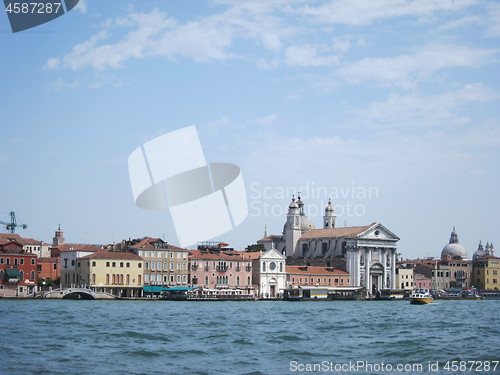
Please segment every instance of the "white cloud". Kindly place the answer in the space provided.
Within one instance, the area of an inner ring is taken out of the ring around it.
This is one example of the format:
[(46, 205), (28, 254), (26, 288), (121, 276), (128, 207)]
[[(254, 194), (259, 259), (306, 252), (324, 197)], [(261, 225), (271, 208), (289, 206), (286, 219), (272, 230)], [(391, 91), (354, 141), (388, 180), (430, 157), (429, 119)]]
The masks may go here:
[(473, 48), (464, 46), (439, 44), (429, 44), (418, 50), (413, 54), (406, 54), (393, 57), (383, 58), (365, 58), (341, 68), (338, 73), (349, 82), (354, 84), (367, 81), (375, 81), (386, 85), (404, 88), (410, 88), (420, 81), (427, 78), (433, 73), (443, 69), (455, 67), (477, 67), (489, 63), (493, 61), (493, 56), (499, 51), (493, 50)]
[(488, 102), (499, 98), (499, 95), (489, 88), (481, 84), (478, 83), (465, 85), (462, 89), (428, 96), (423, 96), (415, 93), (403, 95), (399, 94), (391, 94), (387, 100), (380, 102), (374, 102), (367, 107), (354, 111), (358, 118), (357, 120), (365, 125), (382, 128), (401, 127), (419, 128), (424, 127), (447, 127), (459, 124), (469, 123), (470, 119), (463, 112), (468, 108), (464, 108), (468, 103), (477, 102)]
[(82, 13), (87, 13), (88, 5), (87, 0), (79, 0), (79, 2), (75, 8), (76, 9), (80, 11)]
[(500, 36), (500, 3), (489, 2), (488, 5), (488, 20), (486, 26), (486, 36), (491, 37), (496, 37)]
[(479, 24), (483, 21), (482, 20), (481, 18), (477, 16), (466, 16), (468, 17), (464, 17), (453, 20), (445, 23), (437, 28), (436, 30), (440, 32), (446, 32), (451, 30), (460, 29)]
[(256, 119), (256, 121), (259, 125), (266, 126), (270, 126), (274, 124), (274, 123), (280, 116), (274, 113)]
[(443, 11), (450, 12), (456, 12), (470, 6), (477, 4), (478, 0), (379, 0), (375, 1), (357, 0), (349, 1), (333, 1), (317, 6), (307, 5), (298, 9), (297, 12), (303, 15), (312, 17), (316, 22), (332, 24), (359, 25), (368, 25), (379, 19), (407, 16), (429, 16), (437, 12)]
[(339, 56), (333, 55), (327, 56), (323, 56), (319, 55), (318, 49), (322, 49), (324, 51), (328, 50), (323, 46), (314, 46), (310, 44), (304, 44), (302, 45), (292, 45), (286, 48), (284, 54), (284, 61), (286, 65), (291, 66), (316, 67), (335, 65), (339, 64)]

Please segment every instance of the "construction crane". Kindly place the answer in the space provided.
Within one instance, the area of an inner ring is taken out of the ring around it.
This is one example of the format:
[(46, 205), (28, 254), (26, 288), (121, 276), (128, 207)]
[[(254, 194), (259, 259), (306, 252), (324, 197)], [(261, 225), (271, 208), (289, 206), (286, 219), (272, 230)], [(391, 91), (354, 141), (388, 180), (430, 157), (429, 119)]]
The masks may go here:
[(0, 221), (0, 224), (6, 225), (6, 230), (10, 233), (15, 233), (15, 228), (18, 227), (19, 227), (26, 230), (27, 226), (26, 224), (17, 224), (15, 213), (16, 212), (11, 211), (10, 214), (10, 222), (8, 222)]

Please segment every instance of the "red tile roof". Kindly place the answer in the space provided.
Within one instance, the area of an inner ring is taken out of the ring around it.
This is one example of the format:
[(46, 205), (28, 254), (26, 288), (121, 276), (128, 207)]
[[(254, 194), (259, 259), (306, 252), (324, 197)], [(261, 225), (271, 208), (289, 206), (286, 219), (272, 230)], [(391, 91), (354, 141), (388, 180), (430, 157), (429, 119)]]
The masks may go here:
[(87, 244), (73, 244), (65, 243), (53, 248), (54, 249), (59, 249), (61, 253), (62, 252), (73, 251), (80, 251), (95, 252), (100, 251), (102, 250), (102, 246)]
[(333, 228), (317, 229), (313, 229), (309, 230), (302, 235), (299, 239), (320, 238), (327, 238), (350, 237), (355, 237), (359, 235), (377, 223), (371, 223), (370, 225), (364, 226), (343, 227)]
[(234, 260), (237, 259), (246, 260), (244, 259), (251, 260), (258, 259), (260, 255), (260, 252), (254, 252), (232, 251), (208, 252), (203, 251), (199, 250), (189, 250), (189, 258), (200, 259)]
[(93, 254), (88, 255), (81, 258), (82, 259), (101, 259), (134, 260), (143, 260), (141, 257), (136, 254), (127, 252), (123, 252), (113, 251), (115, 252), (105, 250), (101, 250)]
[(347, 272), (337, 269), (330, 267), (308, 266), (298, 266), (286, 265), (286, 272), (290, 274), (311, 275), (322, 275), (320, 276), (326, 275), (333, 276), (331, 275), (346, 276), (350, 275)]
[(171, 250), (169, 249), (176, 250), (186, 250), (188, 249), (181, 248), (167, 243), (160, 238), (156, 238), (146, 237), (134, 245), (130, 246), (131, 248), (140, 249), (155, 249), (154, 242), (160, 241), (163, 243), (164, 249)]
[(20, 234), (14, 233), (0, 233), (0, 241), (6, 241), (11, 240), (16, 241), (22, 245), (38, 245), (42, 244), (45, 245), (49, 245), (47, 244), (42, 241), (29, 238), (24, 238), (19, 235)]
[(275, 241), (284, 239), (283, 235), (268, 235), (268, 236), (261, 239), (256, 242), (260, 242)]

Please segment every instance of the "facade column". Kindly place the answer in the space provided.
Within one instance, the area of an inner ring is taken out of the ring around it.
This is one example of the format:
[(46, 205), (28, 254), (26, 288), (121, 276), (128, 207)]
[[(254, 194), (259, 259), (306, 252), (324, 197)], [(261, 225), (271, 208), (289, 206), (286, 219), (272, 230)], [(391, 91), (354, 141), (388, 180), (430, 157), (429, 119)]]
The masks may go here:
[(387, 249), (385, 248), (384, 247), (381, 251), (382, 258), (383, 272), (383, 276), (382, 289), (384, 289), (387, 287), (389, 287), (389, 285), (387, 285)]
[(395, 283), (396, 281), (396, 249), (392, 249), (391, 254), (391, 283), (390, 287), (391, 289), (395, 289), (396, 287)]
[(350, 284), (353, 286), (359, 286), (360, 282), (360, 252), (359, 248), (356, 248), (354, 252), (354, 263), (355, 265), (353, 275), (351, 279), (352, 283)]
[(367, 246), (365, 249), (365, 286), (367, 295), (370, 295), (372, 291), (372, 283), (370, 271), (371, 256), (371, 252), (369, 248)]

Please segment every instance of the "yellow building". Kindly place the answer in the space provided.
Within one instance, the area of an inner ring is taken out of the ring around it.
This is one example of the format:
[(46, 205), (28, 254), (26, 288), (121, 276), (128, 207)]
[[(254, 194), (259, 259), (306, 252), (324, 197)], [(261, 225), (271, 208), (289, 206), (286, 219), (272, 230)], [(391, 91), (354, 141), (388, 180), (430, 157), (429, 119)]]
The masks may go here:
[(500, 289), (500, 258), (493, 256), (485, 256), (474, 260), (474, 266), (473, 273), (474, 277), (473, 282), (475, 287), (481, 290), (496, 290)]
[(404, 267), (400, 264), (396, 269), (396, 289), (401, 289), (412, 290), (414, 286), (414, 269), (410, 267)]
[(82, 257), (77, 259), (77, 271), (81, 280), (88, 286), (95, 291), (106, 292), (121, 297), (136, 297), (142, 295), (142, 291), (144, 276), (144, 260), (136, 254), (128, 252), (123, 252), (102, 250), (93, 254)]

